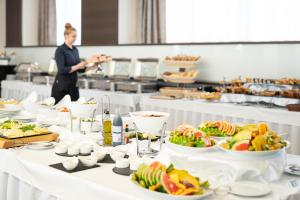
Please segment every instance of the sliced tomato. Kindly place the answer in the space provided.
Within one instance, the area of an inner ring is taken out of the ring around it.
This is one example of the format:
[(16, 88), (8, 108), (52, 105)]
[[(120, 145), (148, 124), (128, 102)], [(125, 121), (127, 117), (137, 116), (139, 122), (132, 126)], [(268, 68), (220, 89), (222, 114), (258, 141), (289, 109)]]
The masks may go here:
[(194, 134), (196, 138), (200, 138), (204, 136), (202, 132), (198, 131), (194, 133)]

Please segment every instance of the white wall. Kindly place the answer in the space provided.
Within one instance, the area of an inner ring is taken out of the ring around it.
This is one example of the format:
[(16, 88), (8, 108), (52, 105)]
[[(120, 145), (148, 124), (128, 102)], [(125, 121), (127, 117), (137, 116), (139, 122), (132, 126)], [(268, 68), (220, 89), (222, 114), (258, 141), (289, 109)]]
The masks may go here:
[(39, 3), (37, 2), (40, 0), (23, 0), (22, 3), (22, 44), (26, 46), (27, 45), (38, 45), (38, 7)]
[(121, 0), (120, 2), (119, 0), (118, 23), (118, 40), (120, 44), (130, 44), (137, 43), (137, 8), (138, 4), (136, 3), (140, 0)]
[(6, 0), (0, 0), (0, 51), (4, 49), (4, 47), (6, 44), (6, 4)]
[[(133, 58), (148, 57), (155, 57), (163, 59), (166, 55), (175, 55), (179, 53), (198, 55), (202, 56), (199, 68), (200, 72), (200, 79), (202, 80), (217, 81), (222, 80), (224, 76), (228, 79), (234, 78), (240, 75), (243, 77), (249, 76), (250, 77), (273, 78), (290, 77), (300, 78), (300, 44), (252, 44), (250, 45), (194, 45), (190, 46), (186, 45), (180, 46), (169, 45), (155, 46), (114, 46), (84, 47), (79, 47), (80, 56), (86, 58), (96, 53), (103, 53), (111, 55), (114, 57), (129, 57)], [(17, 51), (17, 62), (37, 62), (42, 66), (46, 68), (49, 64), (51, 58), (54, 56), (55, 48), (45, 48), (10, 48), (9, 50)], [(161, 71), (166, 70), (162, 66)]]

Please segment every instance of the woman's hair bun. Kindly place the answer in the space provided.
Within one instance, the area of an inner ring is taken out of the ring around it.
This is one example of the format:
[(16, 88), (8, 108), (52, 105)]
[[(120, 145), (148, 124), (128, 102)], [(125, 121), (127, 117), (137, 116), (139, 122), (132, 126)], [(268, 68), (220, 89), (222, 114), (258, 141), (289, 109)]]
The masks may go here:
[(71, 29), (72, 27), (73, 26), (69, 23), (66, 23), (65, 25), (65, 29)]

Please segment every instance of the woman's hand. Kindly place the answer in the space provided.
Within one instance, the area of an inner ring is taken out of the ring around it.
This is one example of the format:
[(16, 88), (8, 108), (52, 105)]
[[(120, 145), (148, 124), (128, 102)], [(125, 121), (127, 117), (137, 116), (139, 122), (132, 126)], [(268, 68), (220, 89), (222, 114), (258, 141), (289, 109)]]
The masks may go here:
[(84, 61), (82, 61), (76, 65), (72, 66), (71, 71), (70, 69), (69, 73), (72, 73), (79, 70), (84, 69), (85, 69), (85, 67), (87, 63)]
[(83, 69), (85, 69), (85, 67), (87, 63), (85, 61), (81, 61), (80, 63), (76, 65), (78, 69), (78, 70)]

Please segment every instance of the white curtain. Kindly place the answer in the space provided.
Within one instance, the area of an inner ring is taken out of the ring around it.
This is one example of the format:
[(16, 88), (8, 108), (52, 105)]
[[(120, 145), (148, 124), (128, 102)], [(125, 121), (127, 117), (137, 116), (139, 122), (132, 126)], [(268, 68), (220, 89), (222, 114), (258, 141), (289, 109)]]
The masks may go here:
[(166, 0), (166, 39), (168, 43), (181, 42), (221, 42), (244, 41), (300, 41), (300, 27), (298, 24), (300, 17), (300, 0)]

